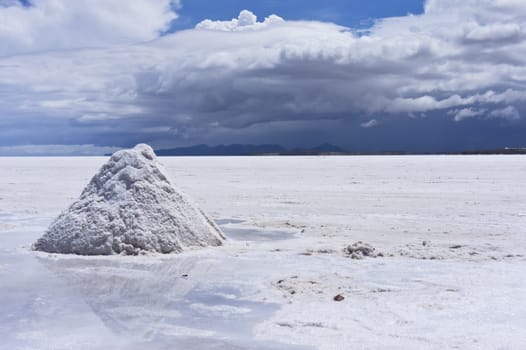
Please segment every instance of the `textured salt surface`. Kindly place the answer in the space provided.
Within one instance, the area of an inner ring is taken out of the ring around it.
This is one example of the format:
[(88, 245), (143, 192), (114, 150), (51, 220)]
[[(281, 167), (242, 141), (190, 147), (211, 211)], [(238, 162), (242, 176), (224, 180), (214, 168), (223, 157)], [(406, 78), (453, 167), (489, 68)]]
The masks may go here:
[[(162, 158), (171, 176), (214, 218), (242, 218), (247, 221), (232, 226), (301, 231), (297, 239), (260, 242), (235, 242), (220, 247), (167, 255), (89, 257), (28, 252), (26, 248), (37, 239), (58, 213), (76, 198), (93, 173), (107, 160), (102, 158), (0, 158), (0, 222), (11, 225), (0, 229), (0, 311), (0, 350), (50, 349), (133, 350), (276, 349), (295, 349), (295, 345), (277, 346), (273, 342), (312, 346), (319, 350), (361, 349), (524, 349), (526, 325), (526, 250), (525, 219), (526, 187), (521, 184), (526, 167), (525, 156), (455, 156), (393, 157), (244, 157)], [(342, 249), (361, 239), (386, 254), (385, 258), (353, 260), (345, 256)], [(342, 302), (333, 302), (337, 293), (346, 297)]]
[(35, 250), (56, 253), (64, 253), (84, 255), (101, 255), (122, 254), (135, 255), (145, 252), (153, 252), (166, 253), (179, 252), (188, 247), (220, 246), (224, 237), (219, 228), (199, 209), (174, 187), (149, 145), (140, 144), (133, 149), (116, 152), (92, 179), (81, 195), (80, 199), (75, 202), (52, 223), (45, 235), (34, 244)]

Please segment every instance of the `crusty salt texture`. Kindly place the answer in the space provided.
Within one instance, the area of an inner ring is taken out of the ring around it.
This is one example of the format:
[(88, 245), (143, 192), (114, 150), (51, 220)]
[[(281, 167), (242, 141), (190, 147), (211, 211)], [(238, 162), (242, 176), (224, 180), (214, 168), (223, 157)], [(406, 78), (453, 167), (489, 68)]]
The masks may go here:
[(134, 149), (117, 151), (92, 179), (77, 200), (52, 223), (47, 231), (34, 245), (35, 250), (53, 253), (88, 255), (105, 255), (118, 254), (135, 255), (148, 252), (169, 253), (178, 253), (189, 247), (221, 246), (225, 237), (215, 223), (172, 184), (151, 147), (140, 143)]

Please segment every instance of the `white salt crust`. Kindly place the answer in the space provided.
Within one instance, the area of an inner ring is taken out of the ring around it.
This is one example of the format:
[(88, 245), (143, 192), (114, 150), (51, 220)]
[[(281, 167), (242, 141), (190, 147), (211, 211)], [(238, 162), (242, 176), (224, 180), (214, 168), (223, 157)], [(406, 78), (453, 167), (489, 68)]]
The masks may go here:
[(92, 179), (77, 200), (52, 223), (47, 231), (34, 245), (35, 250), (53, 253), (88, 255), (108, 255), (117, 254), (136, 255), (149, 252), (166, 253), (178, 253), (189, 247), (220, 246), (225, 238), (214, 222), (209, 218), (172, 184), (151, 147), (140, 143), (135, 148), (116, 152)]

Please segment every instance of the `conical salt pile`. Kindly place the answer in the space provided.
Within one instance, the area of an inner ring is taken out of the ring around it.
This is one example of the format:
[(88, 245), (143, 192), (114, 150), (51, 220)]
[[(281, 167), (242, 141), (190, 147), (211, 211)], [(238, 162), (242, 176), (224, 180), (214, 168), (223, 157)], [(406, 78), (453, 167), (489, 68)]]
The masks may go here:
[(225, 238), (217, 226), (199, 209), (190, 203), (188, 199), (173, 186), (151, 147), (141, 143), (132, 149), (116, 152), (92, 179), (78, 199), (52, 223), (47, 232), (34, 245), (35, 250), (56, 253), (88, 255), (101, 255), (122, 254), (135, 255), (145, 252), (153, 252), (166, 253), (179, 252), (188, 247), (220, 246)]

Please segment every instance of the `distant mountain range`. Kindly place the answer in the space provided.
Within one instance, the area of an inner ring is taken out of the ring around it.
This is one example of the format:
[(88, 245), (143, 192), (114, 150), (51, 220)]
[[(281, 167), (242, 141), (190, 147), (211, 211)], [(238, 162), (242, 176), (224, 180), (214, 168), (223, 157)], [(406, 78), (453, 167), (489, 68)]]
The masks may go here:
[(161, 149), (155, 151), (158, 156), (244, 156), (267, 155), (325, 155), (348, 154), (349, 152), (337, 146), (328, 143), (324, 143), (315, 147), (309, 148), (300, 148), (288, 149), (282, 146), (273, 144), (265, 145), (256, 145), (238, 144), (211, 146), (203, 144), (187, 147), (182, 147), (170, 149)]
[(201, 144), (187, 147), (182, 147), (170, 149), (161, 149), (155, 151), (158, 156), (247, 156), (270, 155), (367, 155), (395, 155), (418, 154), (457, 154), (461, 155), (492, 154), (526, 154), (526, 148), (506, 148), (482, 150), (474, 150), (454, 152), (418, 153), (410, 153), (402, 151), (366, 152), (353, 152), (328, 143), (324, 143), (315, 147), (307, 148), (286, 148), (282, 146), (274, 144), (261, 145), (237, 144), (210, 146), (205, 144)]
[[(526, 148), (512, 148), (508, 147), (504, 148), (489, 149), (460, 151), (456, 152), (420, 152), (420, 153), (400, 151), (364, 152), (357, 152), (349, 151), (329, 143), (324, 143), (315, 147), (307, 148), (286, 148), (282, 146), (274, 144), (261, 145), (237, 144), (210, 146), (205, 144), (169, 149), (160, 149), (155, 151), (158, 156), (250, 156), (273, 155), (291, 156), (296, 155), (490, 155), (492, 154), (497, 155), (501, 154), (506, 155), (521, 154), (526, 155)], [(111, 154), (105, 154), (105, 156), (111, 156)]]
[(479, 150), (475, 150), (459, 152), (459, 154), (470, 154), (474, 155), (478, 154), (482, 155), (493, 154), (526, 154), (526, 148), (511, 148), (507, 147), (505, 148), (497, 149)]

